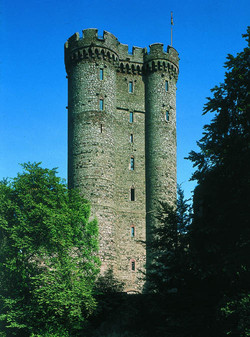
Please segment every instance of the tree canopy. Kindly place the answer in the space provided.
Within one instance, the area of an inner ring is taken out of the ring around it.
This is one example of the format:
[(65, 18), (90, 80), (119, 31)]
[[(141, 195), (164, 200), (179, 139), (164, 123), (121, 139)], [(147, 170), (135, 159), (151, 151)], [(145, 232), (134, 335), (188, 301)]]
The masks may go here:
[[(189, 156), (196, 168), (193, 179), (197, 180), (198, 184), (194, 192), (194, 216), (190, 231), (191, 242), (190, 246), (195, 258), (196, 271), (202, 281), (201, 285), (204, 291), (211, 294), (215, 299), (221, 323), (227, 317), (224, 333), (245, 336), (250, 334), (245, 325), (247, 321), (242, 318), (246, 316), (244, 303), (249, 303), (249, 290), (250, 268), (249, 260), (250, 248), (249, 208), (250, 202), (250, 112), (249, 101), (250, 65), (250, 26), (244, 36), (249, 45), (236, 56), (228, 55), (226, 65), (225, 81), (211, 90), (213, 95), (208, 101), (204, 108), (204, 113), (213, 113), (214, 117), (209, 125), (205, 125), (203, 138), (198, 142), (199, 152), (192, 151)], [(229, 324), (230, 319), (235, 324)]]
[(184, 275), (187, 267), (187, 258), (188, 252), (187, 247), (188, 241), (188, 237), (187, 233), (191, 217), (191, 210), (187, 200), (185, 200), (182, 188), (178, 184), (177, 193), (178, 197), (176, 206), (172, 206), (165, 202), (159, 202), (159, 207), (156, 221), (153, 230), (152, 241), (148, 243), (151, 256), (151, 263), (148, 268), (147, 272), (148, 276), (148, 289), (153, 292), (162, 294), (170, 292), (180, 291), (183, 286)]
[(94, 283), (99, 269), (99, 260), (97, 256), (98, 243), (97, 238), (98, 232), (96, 220), (89, 221), (90, 205), (75, 190), (69, 190), (56, 174), (55, 168), (51, 170), (42, 168), (39, 163), (28, 163), (23, 165), (23, 171), (10, 181), (1, 181), (0, 186), (0, 311), (1, 331), (5, 331), (6, 336), (28, 336), (33, 332), (50, 331), (50, 337), (53, 331), (76, 331), (95, 307), (93, 292)]
[[(194, 205), (195, 215), (193, 225), (193, 230), (195, 227), (194, 240), (198, 250), (200, 246), (200, 257), (205, 253), (206, 262), (210, 261), (213, 271), (212, 259), (217, 266), (220, 259), (220, 267), (232, 269), (233, 265), (237, 265), (235, 271), (239, 272), (239, 268), (245, 266), (247, 261), (243, 261), (249, 251), (249, 230), (250, 178), (249, 174), (250, 166), (250, 120), (249, 97), (250, 69), (250, 54), (249, 41), (250, 28), (245, 36), (249, 45), (240, 53), (236, 57), (229, 55), (225, 66), (227, 70), (224, 83), (212, 89), (213, 97), (209, 98), (203, 113), (216, 113), (209, 125), (205, 125), (203, 138), (198, 143), (201, 152), (191, 152), (189, 157), (197, 168), (193, 176), (198, 182), (194, 197)], [(208, 272), (208, 263), (205, 268)], [(217, 260), (219, 254), (222, 258)], [(240, 260), (236, 260), (240, 255)], [(230, 279), (232, 275), (228, 275)]]

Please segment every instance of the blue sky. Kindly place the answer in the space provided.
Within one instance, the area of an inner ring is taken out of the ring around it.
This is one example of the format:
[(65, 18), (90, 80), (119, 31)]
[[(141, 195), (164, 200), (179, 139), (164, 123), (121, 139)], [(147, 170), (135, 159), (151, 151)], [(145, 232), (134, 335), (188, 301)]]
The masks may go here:
[(177, 85), (177, 170), (178, 182), (182, 184), (186, 197), (190, 197), (195, 184), (189, 180), (193, 171), (191, 163), (183, 158), (193, 149), (197, 149), (196, 142), (201, 138), (203, 125), (210, 121), (211, 116), (202, 116), (202, 110), (211, 88), (223, 81), (225, 69), (223, 67), (228, 52), (234, 55), (246, 46), (245, 40), (241, 37), (250, 23), (250, 0), (198, 0), (160, 1), (82, 0), (61, 1), (55, 0), (30, 0), (22, 1), (0, 0), (0, 42), (1, 46), (0, 59), (0, 94), (1, 98), (0, 119), (0, 180), (4, 177), (14, 177), (21, 169), (18, 163), (41, 161), (48, 168), (58, 167), (59, 176), (67, 179), (67, 85), (63, 49), (65, 41), (73, 34), (87, 28), (98, 28), (101, 36), (104, 29), (114, 34), (120, 42), (129, 45), (129, 51), (134, 46), (144, 47), (156, 42), (163, 42), (166, 48), (170, 41), (170, 12), (173, 11), (174, 17), (173, 45), (180, 54), (180, 73)]

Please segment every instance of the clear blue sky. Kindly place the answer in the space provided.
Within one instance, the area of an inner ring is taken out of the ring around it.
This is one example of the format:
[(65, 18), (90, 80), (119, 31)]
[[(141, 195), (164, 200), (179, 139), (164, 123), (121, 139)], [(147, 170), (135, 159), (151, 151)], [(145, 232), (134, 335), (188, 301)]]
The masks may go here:
[(173, 45), (180, 54), (180, 72), (177, 89), (177, 116), (178, 182), (182, 184), (186, 197), (190, 196), (195, 184), (188, 182), (193, 170), (190, 162), (184, 159), (192, 149), (197, 149), (195, 142), (201, 138), (203, 125), (209, 121), (210, 116), (202, 116), (202, 110), (211, 88), (223, 81), (225, 69), (223, 67), (228, 52), (234, 55), (246, 46), (245, 40), (241, 37), (250, 23), (250, 0), (181, 0), (177, 1), (161, 0), (156, 1), (87, 0), (27, 0), (23, 1), (0, 0), (0, 26), (1, 30), (0, 45), (0, 94), (1, 98), (0, 117), (0, 180), (4, 177), (14, 177), (21, 169), (18, 163), (42, 161), (44, 167), (58, 167), (60, 177), (67, 178), (67, 92), (67, 85), (63, 49), (65, 41), (75, 32), (88, 28), (98, 28), (100, 36), (104, 29), (114, 34), (121, 43), (128, 44), (130, 51), (133, 46), (144, 47), (156, 42), (162, 42), (166, 47), (170, 42), (170, 11), (174, 13)]

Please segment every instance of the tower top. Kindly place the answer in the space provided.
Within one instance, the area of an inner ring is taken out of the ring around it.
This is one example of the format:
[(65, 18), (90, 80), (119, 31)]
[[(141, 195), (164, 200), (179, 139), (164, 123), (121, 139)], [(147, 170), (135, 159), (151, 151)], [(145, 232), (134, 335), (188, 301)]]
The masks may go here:
[(66, 69), (72, 62), (76, 62), (86, 58), (104, 58), (112, 62), (117, 64), (129, 62), (142, 65), (151, 61), (156, 60), (163, 62), (171, 62), (178, 74), (178, 63), (179, 59), (177, 51), (173, 47), (169, 46), (167, 47), (167, 51), (164, 51), (162, 43), (157, 43), (151, 44), (149, 52), (145, 46), (144, 48), (133, 46), (131, 54), (128, 50), (128, 45), (120, 43), (116, 37), (111, 32), (104, 31), (102, 35), (99, 35), (96, 28), (82, 30), (82, 36), (81, 38), (78, 32), (72, 35), (65, 44), (65, 59)]

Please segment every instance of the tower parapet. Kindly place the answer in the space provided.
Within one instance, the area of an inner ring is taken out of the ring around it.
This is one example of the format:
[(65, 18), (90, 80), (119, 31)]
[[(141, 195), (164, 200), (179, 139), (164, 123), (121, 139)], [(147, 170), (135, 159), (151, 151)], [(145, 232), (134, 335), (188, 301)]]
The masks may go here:
[(98, 36), (98, 29), (87, 29), (83, 31), (83, 35), (81, 39), (79, 33), (76, 33), (71, 36), (65, 44), (65, 63), (67, 72), (71, 71), (70, 70), (70, 66), (85, 59), (103, 59), (115, 65), (117, 65), (119, 61), (118, 52), (118, 45), (120, 44), (117, 39), (114, 35), (108, 32), (104, 31), (103, 36)]
[(163, 49), (163, 44), (161, 43), (150, 44), (150, 52), (144, 56), (145, 70), (148, 71), (166, 71), (170, 73), (175, 77), (177, 82), (179, 70), (179, 57), (177, 51), (172, 47), (168, 46), (167, 52), (166, 53)]

